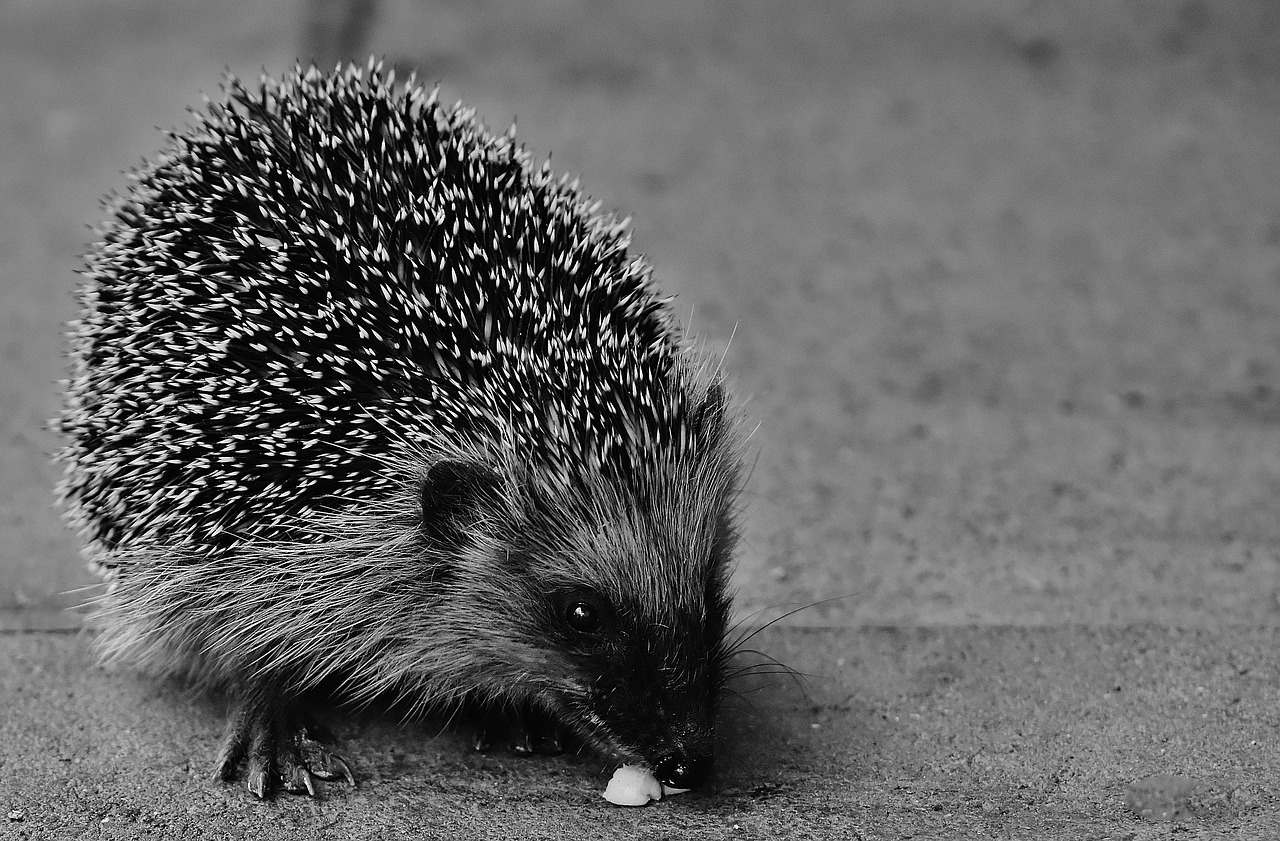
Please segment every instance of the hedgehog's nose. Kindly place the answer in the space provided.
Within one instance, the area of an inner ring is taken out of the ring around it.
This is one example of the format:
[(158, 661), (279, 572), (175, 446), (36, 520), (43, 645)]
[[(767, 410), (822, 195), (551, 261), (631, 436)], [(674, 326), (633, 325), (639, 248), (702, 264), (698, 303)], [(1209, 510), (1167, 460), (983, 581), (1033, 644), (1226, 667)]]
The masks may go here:
[(688, 789), (696, 787), (705, 781), (710, 773), (712, 765), (712, 757), (708, 755), (690, 757), (681, 752), (665, 754), (655, 765), (654, 773), (658, 780), (669, 788)]

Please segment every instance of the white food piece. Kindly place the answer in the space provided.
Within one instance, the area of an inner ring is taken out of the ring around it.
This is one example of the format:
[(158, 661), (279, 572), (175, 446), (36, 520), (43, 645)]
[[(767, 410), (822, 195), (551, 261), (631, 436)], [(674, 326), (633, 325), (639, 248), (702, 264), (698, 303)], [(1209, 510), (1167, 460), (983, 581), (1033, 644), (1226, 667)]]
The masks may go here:
[(615, 805), (632, 806), (645, 806), (652, 800), (660, 800), (664, 792), (662, 786), (647, 767), (636, 765), (623, 765), (615, 771), (603, 794), (604, 798)]
[(615, 771), (602, 796), (614, 805), (642, 806), (666, 796), (672, 796), (688, 792), (690, 789), (670, 787), (657, 781), (651, 770), (644, 766), (636, 765), (623, 765)]

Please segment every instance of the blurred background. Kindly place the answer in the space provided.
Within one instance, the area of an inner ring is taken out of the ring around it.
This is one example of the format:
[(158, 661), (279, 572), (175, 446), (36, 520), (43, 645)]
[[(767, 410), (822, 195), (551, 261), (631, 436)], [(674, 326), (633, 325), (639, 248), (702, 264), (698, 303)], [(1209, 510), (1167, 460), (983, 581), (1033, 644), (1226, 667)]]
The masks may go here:
[(297, 58), (377, 54), (475, 107), (496, 131), (513, 122), (534, 156), (581, 177), (586, 191), (634, 219), (635, 242), (698, 335), (720, 352), (758, 428), (736, 579), (741, 613), (851, 594), (798, 615), (811, 623), (1280, 623), (1280, 332), (1280, 5), (1269, 0), (1089, 2), (603, 2), (483, 3), (470, 0), (6, 0), (0, 8), (0, 628), (75, 625), (73, 589), (93, 582), (52, 505), (54, 437), (44, 424), (58, 409), (66, 321), (75, 315), (71, 295), (103, 194), (126, 186), (124, 171), (155, 151), (205, 93), (216, 98), (222, 72), (279, 74)]

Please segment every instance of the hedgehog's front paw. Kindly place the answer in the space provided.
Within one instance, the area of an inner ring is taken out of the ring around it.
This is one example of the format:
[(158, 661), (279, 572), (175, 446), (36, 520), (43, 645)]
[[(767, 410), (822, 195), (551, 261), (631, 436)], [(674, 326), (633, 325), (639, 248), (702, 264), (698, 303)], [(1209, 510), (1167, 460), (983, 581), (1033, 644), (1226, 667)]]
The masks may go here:
[(304, 722), (301, 716), (284, 704), (255, 696), (244, 699), (229, 721), (227, 734), (216, 765), (215, 778), (224, 781), (235, 779), (241, 761), (246, 762), (246, 786), (258, 799), (270, 796), (278, 785), (286, 791), (317, 796), (316, 780), (330, 781), (344, 779), (355, 788), (355, 779), (346, 761), (317, 740), (318, 728)]
[(554, 755), (564, 752), (566, 733), (559, 723), (552, 720), (540, 711), (525, 708), (503, 714), (490, 713), (480, 722), (474, 744), (475, 751), (488, 752), (505, 740), (514, 754), (521, 756), (530, 756), (535, 754)]

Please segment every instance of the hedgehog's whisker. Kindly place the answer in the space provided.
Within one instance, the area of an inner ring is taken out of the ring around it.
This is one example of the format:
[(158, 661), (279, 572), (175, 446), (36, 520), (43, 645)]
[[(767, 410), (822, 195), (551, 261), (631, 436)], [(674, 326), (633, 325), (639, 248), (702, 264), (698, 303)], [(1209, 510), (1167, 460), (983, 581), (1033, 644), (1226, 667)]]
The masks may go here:
[[(732, 654), (757, 635), (777, 623), (796, 614), (808, 609), (851, 597), (858, 593), (849, 593), (812, 602), (794, 608), (774, 618), (768, 622), (751, 630), (735, 639), (729, 646), (728, 651)], [(736, 630), (745, 624), (740, 620), (731, 630)], [(765, 610), (772, 609), (767, 607), (753, 615), (757, 615)]]

